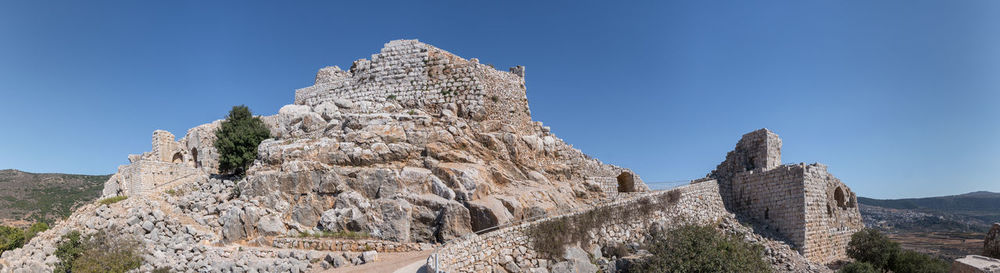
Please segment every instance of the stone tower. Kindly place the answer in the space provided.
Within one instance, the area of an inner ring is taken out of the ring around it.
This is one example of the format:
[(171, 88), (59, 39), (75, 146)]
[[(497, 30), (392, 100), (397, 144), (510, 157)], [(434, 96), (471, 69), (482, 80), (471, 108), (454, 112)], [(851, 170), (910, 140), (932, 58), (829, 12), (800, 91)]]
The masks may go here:
[(852, 234), (863, 227), (855, 195), (845, 184), (828, 172), (826, 165), (818, 164), (803, 164), (781, 165), (781, 140), (778, 135), (767, 129), (760, 129), (744, 135), (735, 147), (709, 176), (717, 180), (723, 200), (727, 209), (735, 213), (752, 219), (765, 228), (775, 231), (811, 261), (826, 263), (846, 258), (846, 246)]

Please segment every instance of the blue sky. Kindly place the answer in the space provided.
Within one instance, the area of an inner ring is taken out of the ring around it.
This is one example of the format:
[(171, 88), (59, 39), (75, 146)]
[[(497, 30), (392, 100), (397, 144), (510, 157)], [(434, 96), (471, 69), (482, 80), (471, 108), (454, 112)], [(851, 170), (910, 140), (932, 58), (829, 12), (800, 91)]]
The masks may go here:
[(1000, 34), (1000, 1), (710, 1), (596, 2), (513, 1), (491, 2), (456, 1), (356, 3), (263, 1), (1, 1), (0, 10), (0, 167), (39, 172), (106, 174), (127, 162), (127, 154), (149, 151), (152, 130), (166, 129), (180, 136), (191, 127), (223, 117), (232, 105), (246, 104), (258, 114), (270, 115), (293, 100), (294, 89), (311, 85), (317, 69), (331, 64), (347, 68), (356, 59), (369, 57), (391, 39), (416, 38), (467, 58), (475, 57), (501, 68), (525, 64), (532, 117), (550, 126), (557, 135), (581, 150), (606, 162), (634, 169), (647, 181), (672, 181), (702, 177), (721, 161), (743, 133), (766, 126), (784, 138), (784, 162), (820, 162), (862, 196), (888, 198), (945, 195), (980, 190), (1000, 191)]

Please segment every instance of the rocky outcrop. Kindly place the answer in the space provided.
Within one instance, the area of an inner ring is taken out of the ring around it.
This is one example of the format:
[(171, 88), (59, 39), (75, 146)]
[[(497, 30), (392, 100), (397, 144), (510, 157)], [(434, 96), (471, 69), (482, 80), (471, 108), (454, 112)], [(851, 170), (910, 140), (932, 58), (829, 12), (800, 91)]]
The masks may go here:
[[(424, 243), (444, 242), (479, 230), (545, 214), (599, 203), (621, 191), (633, 192), (649, 190), (633, 172), (592, 159), (552, 134), (541, 122), (532, 121), (525, 93), (523, 66), (505, 72), (413, 40), (389, 41), (378, 55), (356, 61), (347, 72), (333, 66), (319, 70), (314, 85), (295, 91), (295, 103), (282, 107), (276, 115), (262, 117), (273, 135), (258, 146), (258, 157), (242, 179), (232, 181), (216, 175), (219, 156), (214, 146), (217, 121), (192, 128), (179, 140), (166, 130), (153, 133), (152, 151), (136, 155), (105, 183), (104, 197), (129, 196), (125, 201), (109, 205), (87, 205), (21, 249), (7, 252), (0, 259), (0, 273), (16, 270), (49, 271), (58, 262), (53, 253), (61, 235), (75, 229), (87, 234), (101, 232), (138, 238), (147, 262), (140, 271), (169, 266), (176, 271), (298, 272), (376, 261), (378, 253), (350, 250), (333, 251), (333, 245), (351, 245), (299, 238), (309, 234), (361, 234), (383, 243), (371, 243), (384, 250), (411, 249)], [(283, 249), (289, 247), (314, 250)]]
[(992, 227), (988, 232), (984, 240), (984, 248), (983, 255), (994, 258), (1000, 259), (1000, 223), (994, 223)]

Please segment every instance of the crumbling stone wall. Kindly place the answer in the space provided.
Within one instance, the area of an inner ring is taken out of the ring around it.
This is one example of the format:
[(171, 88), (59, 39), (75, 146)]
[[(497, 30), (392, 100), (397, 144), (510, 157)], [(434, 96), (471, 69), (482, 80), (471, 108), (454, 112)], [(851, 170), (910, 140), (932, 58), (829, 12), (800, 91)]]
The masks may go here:
[(121, 195), (136, 196), (148, 194), (155, 190), (174, 184), (179, 184), (199, 179), (207, 179), (209, 173), (217, 172), (218, 162), (218, 155), (214, 147), (214, 132), (221, 121), (216, 122), (192, 128), (184, 139), (177, 141), (174, 135), (168, 131), (160, 130), (153, 131), (151, 151), (138, 155), (129, 155), (130, 164), (119, 166), (118, 170), (105, 184), (102, 196), (107, 197)]
[(314, 85), (296, 91), (295, 104), (311, 106), (338, 99), (354, 101), (372, 101), (395, 100), (405, 107), (419, 107), (431, 113), (441, 112), (443, 104), (456, 103), (459, 116), (481, 120), (498, 120), (518, 128), (528, 128), (531, 123), (524, 82), (524, 67), (511, 68), (511, 72), (499, 71), (488, 65), (480, 64), (477, 59), (467, 60), (435, 47), (413, 40), (397, 40), (386, 43), (380, 53), (371, 55), (371, 59), (358, 59), (347, 72), (335, 66), (324, 68), (319, 71)]
[(991, 228), (988, 232), (984, 240), (984, 248), (983, 255), (986, 256), (1000, 259), (1000, 223), (994, 223)]
[(721, 195), (727, 209), (741, 215), (751, 218), (764, 228), (776, 231), (784, 240), (797, 248), (806, 257), (815, 262), (826, 263), (846, 258), (846, 246), (852, 234), (863, 227), (855, 195), (845, 184), (828, 172), (825, 165), (810, 164), (781, 165), (781, 140), (778, 135), (766, 129), (761, 129), (744, 135), (736, 146), (709, 176), (718, 180)]

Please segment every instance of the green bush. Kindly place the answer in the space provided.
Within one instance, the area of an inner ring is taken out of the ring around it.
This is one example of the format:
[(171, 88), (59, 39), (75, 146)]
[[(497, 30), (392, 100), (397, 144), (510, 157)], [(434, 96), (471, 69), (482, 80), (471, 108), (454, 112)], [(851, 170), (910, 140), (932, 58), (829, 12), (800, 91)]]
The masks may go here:
[(946, 261), (933, 257), (929, 255), (909, 250), (903, 250), (896, 256), (892, 267), (892, 271), (898, 273), (926, 273), (949, 272), (950, 264)]
[(80, 232), (74, 230), (62, 236), (62, 238), (55, 252), (55, 256), (61, 261), (55, 265), (54, 273), (67, 273), (72, 272), (72, 264), (83, 252)]
[(839, 273), (878, 273), (881, 271), (868, 263), (862, 262), (855, 262), (846, 265), (837, 271)]
[(123, 196), (118, 196), (106, 198), (99, 200), (98, 203), (101, 204), (106, 205), (110, 205), (124, 200), (128, 198), (127, 196), (121, 195)]
[(852, 235), (846, 251), (848, 256), (860, 262), (868, 263), (878, 269), (889, 269), (900, 249), (898, 243), (892, 241), (887, 237), (875, 229), (865, 228)]
[(746, 242), (736, 236), (723, 234), (711, 226), (705, 226), (685, 225), (656, 238), (646, 247), (652, 255), (648, 258), (638, 263), (632, 272), (772, 272), (770, 265), (764, 259), (762, 246)]
[(16, 249), (21, 247), (26, 241), (24, 231), (18, 228), (4, 226), (0, 226), (0, 253), (10, 250)]
[(215, 146), (219, 153), (219, 171), (225, 173), (230, 173), (241, 176), (245, 173), (246, 169), (256, 158), (258, 145), (264, 140), (270, 138), (270, 131), (261, 119), (253, 116), (250, 110), (247, 106), (241, 105), (239, 106), (234, 106), (215, 133), (217, 138)]
[(143, 264), (143, 258), (139, 251), (140, 245), (138, 241), (127, 237), (123, 238), (112, 238), (105, 233), (98, 233), (82, 240), (79, 232), (73, 231), (64, 236), (56, 251), (56, 255), (60, 260), (54, 272), (59, 273), (95, 273), (99, 272), (122, 273), (138, 268)]
[(39, 222), (30, 226), (28, 229), (25, 233), (25, 242), (29, 242), (33, 237), (40, 233), (49, 229), (49, 225), (43, 222)]

